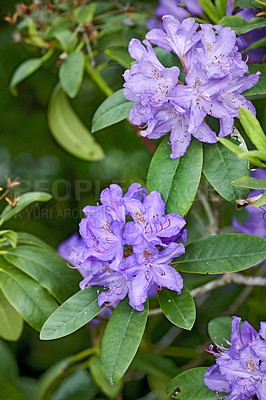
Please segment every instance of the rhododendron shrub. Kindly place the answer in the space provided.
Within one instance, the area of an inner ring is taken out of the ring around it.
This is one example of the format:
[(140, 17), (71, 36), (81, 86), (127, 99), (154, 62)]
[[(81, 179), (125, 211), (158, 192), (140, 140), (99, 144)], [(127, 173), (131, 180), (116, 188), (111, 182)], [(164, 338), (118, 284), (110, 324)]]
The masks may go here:
[[(8, 52), (2, 50), (13, 48), (5, 30), (1, 56), (3, 60), (3, 86), (8, 80), (11, 95), (26, 93), (15, 100), (3, 90), (3, 127), (10, 130), (3, 143), (10, 143), (10, 151), (0, 148), (1, 171), (4, 179), (0, 178), (0, 335), (0, 399), (68, 400), (72, 399), (165, 400), (171, 397), (178, 400), (266, 400), (265, 318), (266, 200), (266, 138), (263, 130), (265, 123), (265, 5), (263, 1), (229, 0), (177, 1), (142, 2), (40, 0), (19, 4), (4, 17), (18, 48), (28, 53), (20, 65), (6, 75)], [(42, 154), (38, 166), (31, 153)], [(18, 341), (18, 345), (9, 347), (4, 341)], [(25, 121), (18, 122), (29, 104)], [(12, 115), (8, 104), (13, 105), (16, 112)], [(54, 140), (48, 139), (48, 128)]]

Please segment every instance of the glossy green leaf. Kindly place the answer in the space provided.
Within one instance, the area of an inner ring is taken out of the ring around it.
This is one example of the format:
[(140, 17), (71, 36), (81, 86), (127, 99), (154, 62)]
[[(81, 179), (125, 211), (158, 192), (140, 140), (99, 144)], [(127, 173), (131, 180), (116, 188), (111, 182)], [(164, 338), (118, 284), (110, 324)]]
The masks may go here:
[(260, 163), (261, 163), (261, 167), (263, 164), (266, 168), (266, 164), (264, 164), (262, 163), (266, 161), (266, 153), (265, 151), (261, 151), (253, 150), (254, 151), (250, 151), (240, 154), (242, 155), (239, 155), (240, 158), (251, 162), (253, 163), (254, 160)]
[(3, 266), (2, 260), (0, 263), (0, 285), (4, 294), (7, 299), (22, 317), (24, 319), (35, 329), (39, 331), (46, 320), (54, 311), (57, 307), (57, 303), (49, 294), (46, 289), (43, 288), (31, 278), (13, 266)]
[(229, 341), (231, 340), (231, 336), (232, 322), (233, 321), (232, 317), (225, 316), (221, 316), (213, 319), (208, 323), (208, 331), (209, 335), (212, 340), (212, 342), (217, 344), (220, 345), (224, 345), (225, 347), (229, 347), (224, 340), (225, 338), (228, 342)]
[(218, 23), (219, 19), (219, 14), (217, 9), (214, 4), (213, 4), (211, 0), (199, 0), (199, 4), (200, 4), (207, 15), (214, 23)]
[(247, 197), (249, 192), (248, 189), (233, 187), (230, 182), (245, 175), (249, 175), (248, 163), (245, 161), (238, 158), (235, 154), (220, 143), (215, 143), (213, 144), (204, 144), (204, 153), (203, 172), (208, 181), (219, 194), (225, 199), (230, 202), (235, 203), (236, 199)]
[(34, 235), (26, 232), (16, 232), (18, 237), (18, 241), (17, 244), (20, 245), (28, 245), (40, 247), (45, 248), (50, 250), (54, 250), (53, 248), (41, 239)]
[[(2, 340), (0, 340), (0, 379), (7, 380), (13, 380), (17, 378), (19, 374), (19, 370), (17, 362), (15, 357), (9, 346)], [(0, 397), (2, 400), (1, 396)]]
[(252, 155), (253, 151), (247, 151), (243, 150), (235, 144), (232, 141), (225, 138), (218, 138), (219, 142), (228, 149), (238, 156), (239, 158), (250, 162), (256, 166), (264, 168), (263, 167), (265, 166), (262, 161), (259, 160), (257, 156)]
[(104, 376), (101, 368), (100, 357), (99, 357), (95, 355), (90, 358), (89, 363), (90, 372), (93, 378), (95, 383), (97, 384), (101, 391), (103, 393), (106, 395), (108, 399), (117, 399), (117, 397), (122, 390), (124, 382), (121, 380), (115, 384), (114, 385), (110, 385), (106, 380)]
[(266, 179), (259, 179), (246, 176), (245, 176), (231, 182), (232, 185), (235, 186), (245, 187), (245, 188), (262, 190), (266, 190)]
[(15, 384), (8, 381), (0, 380), (0, 398), (4, 400), (27, 400), (26, 398), (20, 390)]
[(0, 289), (0, 337), (8, 341), (17, 341), (20, 337), (22, 333), (23, 329), (23, 320), (19, 314), (9, 302), (3, 294)]
[(233, 15), (235, 16), (226, 16), (222, 18), (219, 22), (219, 24), (223, 27), (227, 27), (227, 26), (234, 30), (236, 34), (243, 34), (249, 32), (254, 29), (262, 28), (266, 26), (266, 23), (265, 18), (261, 17), (257, 17), (251, 18), (250, 22), (246, 22), (243, 18)]
[(20, 199), (13, 208), (9, 205), (6, 206), (1, 212), (2, 216), (0, 219), (0, 226), (5, 222), (12, 218), (13, 217), (25, 208), (32, 203), (37, 202), (46, 202), (52, 199), (52, 198), (51, 194), (43, 192), (30, 192), (20, 195)]
[(58, 86), (54, 91), (50, 100), (48, 110), (48, 124), (54, 138), (63, 149), (72, 155), (83, 160), (92, 161), (101, 160), (104, 155), (101, 148), (89, 131), (78, 117), (72, 108), (64, 92)]
[(266, 137), (257, 118), (248, 110), (244, 108), (240, 107), (239, 110), (239, 118), (242, 125), (245, 130), (245, 131), (250, 139), (259, 151), (266, 153)]
[(94, 2), (92, 3), (87, 5), (83, 5), (75, 8), (73, 9), (73, 13), (75, 20), (78, 24), (82, 24), (86, 21), (91, 21), (94, 15), (96, 8), (96, 3)]
[(50, 292), (60, 303), (63, 303), (66, 299), (74, 294), (79, 288), (78, 284), (81, 278), (79, 272), (68, 267), (66, 260), (59, 256), (56, 252), (34, 246), (26, 246), (19, 246), (15, 249), (8, 250), (4, 256), (7, 262), (13, 265), (31, 277)]
[(219, 18), (221, 18), (225, 16), (226, 16), (226, 12), (227, 0), (215, 0), (215, 4), (217, 11), (218, 9), (219, 14)]
[(212, 391), (205, 386), (204, 381), (204, 375), (208, 367), (198, 367), (186, 371), (176, 376), (170, 383), (167, 387), (167, 392), (170, 393), (174, 391), (173, 399), (184, 400), (217, 400), (216, 393), (215, 391)]
[(68, 55), (68, 56), (64, 61), (59, 70), (59, 78), (61, 86), (65, 92), (70, 98), (74, 98), (77, 94), (80, 88), (81, 83), (83, 78), (84, 70), (84, 54), (81, 52), (75, 52)]
[(244, 234), (229, 233), (227, 234), (221, 234), (213, 236), (209, 236), (191, 243), (186, 246), (186, 253), (174, 260), (174, 265), (178, 271), (193, 273), (207, 274), (218, 274), (241, 271), (251, 267), (263, 261), (266, 257), (266, 239), (261, 237)]
[(18, 240), (17, 233), (15, 231), (9, 230), (0, 230), (0, 246), (3, 240), (3, 242), (7, 242), (14, 248), (15, 248), (17, 244), (17, 238)]
[(261, 207), (265, 205), (266, 203), (266, 193), (263, 193), (261, 197), (257, 200), (255, 204), (252, 204), (252, 206), (259, 207)]
[(129, 69), (130, 68), (133, 61), (134, 61), (129, 54), (127, 48), (121, 47), (112, 47), (110, 48), (106, 48), (104, 51), (105, 54), (113, 60), (117, 62), (122, 66), (127, 69)]
[(243, 93), (244, 96), (251, 100), (261, 97), (265, 97), (266, 93), (266, 65), (260, 64), (256, 65), (249, 65), (249, 70), (250, 74), (254, 74), (259, 71), (261, 73), (258, 81), (256, 85), (249, 89), (244, 92)]
[(160, 306), (164, 314), (169, 321), (173, 324), (183, 329), (191, 330), (194, 324), (196, 317), (196, 310), (194, 301), (189, 291), (184, 287), (183, 288), (179, 296), (177, 292), (164, 288), (163, 287), (162, 291), (158, 291), (158, 295)]
[(125, 89), (120, 89), (112, 95), (105, 100), (99, 107), (96, 111), (93, 117), (92, 124), (92, 133), (102, 129), (121, 121), (125, 119), (129, 116), (129, 110), (137, 103), (130, 102), (125, 98), (123, 93)]
[(235, 0), (235, 6), (242, 8), (261, 8), (264, 6), (258, 2), (260, 1), (254, 0)]
[(145, 329), (148, 313), (148, 301), (146, 302), (144, 311), (139, 312), (129, 306), (127, 298), (120, 302), (112, 314), (106, 327), (102, 341), (101, 350), (101, 362), (103, 373), (108, 383), (112, 385), (120, 380), (128, 368), (137, 351)]
[(45, 323), (41, 331), (40, 338), (43, 340), (49, 340), (59, 338), (70, 334), (83, 326), (96, 316), (99, 312), (105, 308), (105, 306), (99, 308), (98, 303), (97, 288), (88, 286), (83, 290), (78, 291), (57, 309), (48, 319)]
[(25, 61), (20, 64), (15, 71), (12, 76), (10, 83), (9, 88), (12, 94), (12, 95), (16, 96), (18, 94), (17, 89), (17, 85), (31, 75), (36, 71), (42, 66), (42, 59), (40, 58), (33, 58)]
[(155, 190), (160, 192), (166, 204), (166, 213), (177, 213), (182, 216), (186, 215), (193, 203), (197, 191), (201, 176), (202, 164), (203, 160), (202, 145), (198, 140), (192, 140), (192, 141), (185, 155), (177, 159), (170, 159), (171, 150), (167, 142), (169, 138), (165, 137), (159, 146), (154, 155), (149, 168), (147, 180), (147, 188), (149, 192)]

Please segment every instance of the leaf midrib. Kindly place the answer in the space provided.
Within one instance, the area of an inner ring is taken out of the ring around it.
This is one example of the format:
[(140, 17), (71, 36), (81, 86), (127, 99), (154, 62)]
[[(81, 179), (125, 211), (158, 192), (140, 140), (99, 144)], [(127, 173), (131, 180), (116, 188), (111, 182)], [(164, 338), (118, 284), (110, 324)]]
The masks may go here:
[(113, 375), (117, 359), (118, 359), (118, 356), (121, 350), (122, 344), (124, 342), (125, 334), (126, 332), (132, 317), (134, 311), (133, 308), (130, 312), (130, 313), (126, 326), (125, 325), (124, 333), (121, 339), (120, 344), (118, 348), (118, 352), (117, 350), (116, 355), (113, 365), (113, 366), (111, 370), (112, 371), (111, 376), (111, 384), (114, 384), (113, 377)]

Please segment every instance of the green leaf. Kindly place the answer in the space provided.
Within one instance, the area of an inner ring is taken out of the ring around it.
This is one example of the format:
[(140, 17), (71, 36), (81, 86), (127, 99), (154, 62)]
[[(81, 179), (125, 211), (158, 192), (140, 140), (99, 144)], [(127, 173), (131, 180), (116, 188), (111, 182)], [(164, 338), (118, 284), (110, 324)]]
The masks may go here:
[(255, 150), (251, 151), (245, 152), (240, 155), (239, 154), (239, 158), (246, 160), (254, 164), (255, 166), (254, 162), (255, 160), (255, 163), (259, 163), (261, 167), (266, 167), (266, 164), (264, 164), (264, 161), (266, 161), (266, 154), (264, 151), (260, 151)]
[(38, 382), (38, 387), (33, 400), (45, 400), (50, 399), (53, 392), (55, 387), (56, 388), (69, 373), (69, 369), (73, 363), (73, 355), (65, 358), (54, 364), (48, 369), (45, 372), (40, 378)]
[(260, 65), (249, 65), (249, 70), (250, 74), (254, 74), (259, 71), (260, 72), (261, 72), (259, 79), (256, 85), (249, 89), (244, 92), (243, 93), (244, 96), (251, 100), (262, 97), (265, 97), (266, 93), (266, 65), (258, 64)]
[(97, 384), (101, 391), (103, 393), (110, 399), (116, 399), (122, 390), (124, 384), (123, 380), (122, 380), (117, 383), (113, 385), (110, 385), (106, 380), (104, 376), (101, 368), (100, 357), (99, 357), (95, 355), (90, 358), (89, 363), (90, 372), (92, 376), (95, 383)]
[(170, 383), (167, 387), (167, 392), (170, 393), (175, 390), (174, 395), (172, 398), (180, 400), (217, 400), (216, 393), (215, 391), (212, 391), (205, 386), (204, 381), (204, 375), (208, 367), (198, 367), (186, 371), (176, 376)]
[(56, 31), (53, 36), (57, 39), (61, 46), (63, 50), (67, 52), (69, 51), (73, 51), (75, 48), (78, 42), (77, 36), (72, 31), (68, 30), (58, 30), (60, 31)]
[(103, 373), (108, 383), (112, 385), (120, 380), (128, 368), (137, 351), (144, 332), (148, 314), (148, 301), (146, 302), (144, 311), (137, 311), (128, 305), (128, 299), (125, 299), (120, 302), (112, 314), (106, 327), (102, 341), (101, 350), (101, 362)]
[(235, 186), (245, 187), (245, 188), (262, 190), (266, 190), (266, 179), (259, 179), (246, 176), (245, 176), (231, 182), (232, 185)]
[(219, 12), (219, 18), (221, 18), (225, 16), (226, 16), (226, 10), (227, 4), (227, 0), (215, 0), (215, 4), (216, 8)]
[(158, 295), (160, 306), (164, 314), (169, 321), (173, 324), (183, 329), (191, 330), (194, 324), (196, 317), (196, 310), (194, 301), (189, 291), (185, 287), (184, 286), (180, 295), (179, 296), (177, 292), (164, 288), (160, 291), (162, 292), (158, 291)]
[(177, 372), (177, 368), (173, 360), (170, 359), (157, 354), (139, 351), (135, 357), (132, 363), (132, 367), (136, 368), (147, 373), (154, 375), (161, 378), (166, 376), (170, 376), (170, 377), (174, 376)]
[(39, 69), (42, 65), (42, 59), (40, 58), (33, 58), (25, 61), (20, 64), (15, 71), (12, 76), (9, 87), (10, 91), (14, 96), (18, 95), (17, 89), (16, 86)]
[(55, 311), (48, 319), (45, 323), (41, 331), (40, 338), (43, 340), (50, 340), (66, 336), (76, 331), (87, 323), (103, 310), (105, 306), (99, 308), (98, 303), (98, 288), (89, 286), (82, 290), (81, 290), (72, 296)]
[(65, 379), (63, 381), (56, 389), (54, 393), (51, 398), (51, 400), (91, 400), (95, 399), (95, 396), (98, 390), (87, 370), (84, 369), (76, 371)]
[(50, 250), (54, 250), (53, 248), (41, 239), (37, 237), (36, 236), (26, 232), (16, 232), (18, 237), (18, 245), (28, 245), (40, 247), (45, 248)]
[(266, 26), (266, 23), (265, 18), (261, 17), (257, 17), (251, 18), (252, 19), (248, 22), (247, 22), (242, 18), (238, 16), (225, 16), (217, 23), (223, 27), (227, 27), (227, 26), (234, 30), (236, 34), (243, 34), (249, 32), (254, 29), (262, 28)]
[[(13, 380), (18, 377), (19, 373), (19, 371), (16, 359), (13, 353), (8, 345), (2, 340), (0, 340), (0, 379), (7, 380)], [(1, 395), (0, 398), (2, 399)], [(3, 399), (4, 400), (4, 396)]]
[(22, 317), (30, 325), (35, 329), (39, 331), (45, 321), (53, 312), (57, 307), (56, 301), (51, 297), (47, 291), (31, 278), (19, 270), (10, 265), (8, 266), (3, 265), (3, 260), (0, 263), (0, 285), (4, 294), (7, 299)]
[(16, 385), (8, 381), (0, 380), (0, 398), (4, 400), (27, 400), (26, 398), (20, 390)]
[(9, 302), (3, 294), (0, 289), (0, 322), (1, 320), (0, 329), (0, 337), (6, 340), (11, 341), (17, 341), (20, 337), (22, 333), (23, 329), (23, 320), (17, 312)]
[(233, 187), (230, 182), (245, 175), (249, 175), (248, 163), (245, 161), (240, 159), (230, 150), (225, 147), (220, 143), (216, 143), (212, 144), (204, 144), (204, 153), (203, 172), (208, 181), (219, 194), (226, 200), (235, 204), (236, 199), (247, 197), (249, 192), (247, 189)]
[(174, 260), (174, 265), (178, 271), (193, 273), (207, 274), (218, 274), (241, 271), (251, 267), (263, 261), (266, 257), (266, 239), (257, 236), (244, 234), (229, 233), (227, 234), (222, 234), (206, 237), (191, 243), (186, 246), (186, 253)]
[(125, 98), (123, 93), (125, 89), (120, 89), (112, 95), (105, 100), (99, 107), (96, 111), (93, 117), (92, 124), (92, 131), (93, 133), (123, 120), (127, 118), (129, 114), (130, 109), (137, 103), (133, 102), (130, 102)]
[(92, 161), (101, 160), (104, 156), (102, 149), (91, 134), (75, 113), (70, 104), (66, 96), (60, 87), (56, 87), (49, 102), (48, 111), (48, 124), (52, 134), (55, 139), (62, 148), (73, 156), (86, 161)]
[(245, 130), (245, 131), (250, 139), (259, 151), (266, 153), (266, 137), (257, 118), (248, 110), (244, 108), (240, 107), (239, 110), (239, 118), (242, 125)]
[(0, 239), (0, 244), (2, 241), (6, 241), (14, 248), (15, 248), (17, 244), (17, 238), (18, 240), (17, 233), (15, 231), (9, 230), (4, 230), (0, 231), (0, 236), (4, 237), (3, 238), (3, 239)]
[(193, 139), (185, 155), (180, 158), (174, 159), (170, 159), (171, 150), (167, 142), (170, 139), (166, 136), (161, 143), (153, 156), (148, 173), (147, 182), (147, 188), (149, 192), (155, 190), (160, 192), (166, 204), (166, 213), (177, 213), (183, 216), (187, 214), (194, 201), (201, 176), (203, 158), (202, 149), (202, 144), (198, 140)]
[(232, 317), (225, 316), (221, 316), (213, 319), (208, 323), (208, 331), (209, 335), (213, 342), (219, 345), (223, 345), (227, 347), (225, 342), (224, 339), (228, 340), (229, 341), (231, 340), (232, 318)]
[(61, 66), (59, 72), (59, 78), (61, 86), (65, 92), (70, 98), (74, 98), (77, 94), (80, 88), (81, 83), (83, 78), (84, 70), (84, 56), (82, 52), (76, 52), (69, 54)]
[(261, 167), (265, 167), (265, 164), (261, 161), (257, 157), (252, 154), (254, 154), (253, 151), (245, 151), (232, 142), (232, 140), (229, 140), (225, 138), (218, 138), (218, 139), (220, 143), (231, 151), (239, 157), (239, 158), (250, 162), (256, 166)]
[(218, 23), (219, 21), (219, 14), (217, 9), (213, 3), (212, 4), (211, 0), (199, 0), (199, 4), (200, 4), (207, 15), (214, 23)]
[(261, 197), (257, 200), (255, 204), (252, 204), (252, 206), (259, 207), (261, 207), (265, 205), (266, 203), (266, 193), (263, 193)]
[(94, 15), (96, 8), (96, 4), (95, 2), (90, 4), (77, 7), (73, 9), (73, 13), (75, 21), (79, 24), (83, 24), (86, 21), (91, 21)]
[(264, 48), (266, 45), (266, 37), (263, 38), (258, 40), (249, 45), (245, 50), (240, 53), (244, 54), (246, 53), (250, 50), (258, 48)]
[(104, 53), (113, 60), (117, 62), (122, 66), (127, 69), (129, 69), (130, 68), (133, 61), (133, 60), (129, 54), (127, 49), (123, 47), (111, 47), (113, 48), (108, 48), (104, 50)]
[(81, 277), (79, 272), (69, 268), (65, 259), (59, 256), (56, 252), (33, 246), (19, 246), (15, 249), (10, 249), (3, 255), (7, 262), (13, 265), (32, 278), (45, 288), (61, 303), (74, 294), (79, 288), (78, 284)]
[(264, 6), (261, 4), (256, 0), (235, 0), (235, 6), (242, 8), (261, 8)]
[(13, 217), (25, 208), (32, 203), (37, 202), (46, 202), (52, 199), (52, 195), (48, 193), (42, 192), (30, 192), (20, 195), (20, 199), (13, 208), (9, 205), (7, 205), (1, 212), (2, 216), (0, 219), (0, 225), (1, 227), (3, 223), (7, 221)]

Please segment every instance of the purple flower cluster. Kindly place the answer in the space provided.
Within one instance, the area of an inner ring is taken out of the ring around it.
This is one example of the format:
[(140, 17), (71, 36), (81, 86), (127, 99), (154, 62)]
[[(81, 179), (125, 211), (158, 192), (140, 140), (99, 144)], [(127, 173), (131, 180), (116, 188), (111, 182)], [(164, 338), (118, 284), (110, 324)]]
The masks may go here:
[[(64, 244), (59, 247), (59, 253), (67, 258), (78, 268), (84, 279), (80, 283), (80, 288), (84, 289), (86, 285), (92, 285), (104, 286), (105, 290), (98, 294), (98, 306), (116, 304), (128, 295), (130, 304), (134, 309), (141, 311), (150, 291), (156, 288), (166, 287), (180, 294), (183, 286), (183, 280), (179, 273), (169, 265), (173, 258), (177, 257), (185, 252), (184, 245), (176, 242), (187, 240), (187, 232), (184, 228), (185, 220), (180, 215), (172, 213), (165, 215), (165, 204), (159, 192), (154, 191), (146, 196), (146, 189), (140, 187), (139, 183), (133, 183), (124, 196), (121, 187), (113, 185), (101, 192), (100, 200), (102, 204), (95, 206), (86, 206), (83, 210), (86, 216), (80, 223), (80, 231), (81, 239), (77, 236), (72, 237), (73, 243)], [(74, 244), (70, 256), (65, 254), (70, 252), (69, 247)]]
[[(161, 20), (164, 15), (171, 15), (178, 19), (181, 23), (185, 18), (192, 17), (199, 17), (203, 11), (202, 8), (197, 0), (182, 0), (182, 4), (180, 0), (159, 0), (159, 5), (155, 10), (155, 16), (158, 20), (151, 19), (147, 22), (150, 29), (155, 28), (162, 28), (162, 24)], [(265, 37), (266, 32), (265, 28), (258, 28), (244, 34), (237, 35), (236, 44), (240, 52), (244, 51), (253, 43)], [(235, 8), (234, 0), (227, 0), (226, 15), (229, 16), (233, 14), (244, 19), (247, 22), (258, 14), (258, 9), (252, 9), (248, 8), (242, 9)], [(248, 57), (249, 63), (259, 63), (265, 58), (266, 52), (264, 48), (256, 48), (248, 51)]]
[[(199, 17), (203, 10), (197, 0), (183, 0), (181, 4), (181, 0), (159, 0), (159, 6), (155, 10), (155, 15), (159, 21), (161, 20), (164, 15), (171, 15), (178, 19), (180, 22), (189, 17)], [(157, 22), (152, 19), (148, 21), (149, 28), (161, 28), (161, 23)]]
[[(249, 215), (249, 219), (245, 221), (244, 225), (241, 225), (234, 217), (232, 221), (232, 225), (234, 229), (241, 233), (254, 235), (264, 237), (266, 238), (266, 223), (265, 212), (264, 208), (257, 207), (253, 206), (248, 206), (245, 208)], [(259, 179), (266, 179), (266, 169), (260, 168), (251, 172), (251, 177)], [(266, 191), (260, 190), (251, 190), (249, 196), (250, 197), (256, 196)], [(266, 268), (266, 260), (264, 260), (263, 263)]]
[(218, 349), (217, 354), (213, 350), (213, 346), (210, 346), (210, 352), (216, 356), (216, 364), (209, 368), (206, 372), (204, 378), (204, 383), (208, 388), (217, 392), (217, 400), (218, 398), (218, 392), (224, 392), (229, 393), (224, 400), (251, 400), (255, 394), (259, 400), (266, 400), (266, 322), (261, 322), (259, 334), (246, 320), (243, 324), (240, 332), (240, 323), (241, 319), (237, 317), (233, 317), (231, 338), (231, 343), (226, 341), (231, 347), (227, 349), (222, 346), (216, 345)]
[[(171, 158), (177, 158), (185, 154), (192, 136), (203, 142), (212, 143), (217, 141), (216, 133), (212, 131), (205, 121), (205, 117), (209, 115), (220, 119), (220, 129), (219, 136), (223, 137), (231, 133), (233, 129), (234, 117), (238, 117), (238, 110), (240, 106), (248, 109), (255, 114), (255, 108), (241, 93), (255, 85), (259, 78), (259, 73), (247, 76), (248, 68), (237, 49), (236, 44), (236, 36), (233, 30), (207, 24), (200, 25), (191, 18), (187, 18), (181, 23), (171, 15), (164, 15), (163, 20), (163, 29), (153, 29), (147, 34), (143, 44), (137, 39), (132, 39), (129, 45), (129, 54), (137, 61), (130, 69), (125, 71), (124, 95), (128, 100), (138, 102), (130, 111), (129, 118), (132, 123), (142, 127), (141, 135), (156, 140), (170, 131)], [(150, 42), (168, 51), (174, 52), (179, 58), (186, 74), (185, 83), (180, 82), (179, 77), (180, 71), (178, 67), (165, 68), (159, 61)]]

